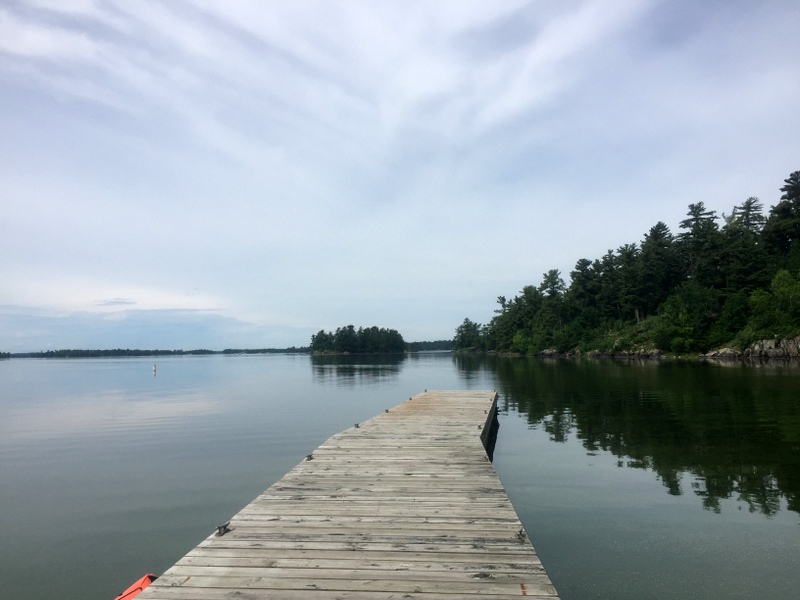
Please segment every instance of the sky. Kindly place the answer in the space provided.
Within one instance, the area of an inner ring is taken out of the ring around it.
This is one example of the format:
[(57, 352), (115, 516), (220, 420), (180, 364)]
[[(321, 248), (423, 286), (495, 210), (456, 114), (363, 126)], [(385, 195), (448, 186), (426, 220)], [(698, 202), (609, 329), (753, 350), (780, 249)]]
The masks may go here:
[(488, 323), (501, 295), (511, 298), (555, 268), (567, 282), (576, 262), (640, 240), (660, 220), (676, 234), (689, 204), (701, 202), (721, 214), (754, 195), (768, 208), (779, 201), (784, 179), (800, 166), (800, 1), (753, 2), (749, 0), (315, 1), (0, 0), (0, 352), (21, 352), (68, 348), (224, 349), (307, 346), (313, 333), (348, 325), (396, 328), (407, 341), (450, 339), (464, 318)]

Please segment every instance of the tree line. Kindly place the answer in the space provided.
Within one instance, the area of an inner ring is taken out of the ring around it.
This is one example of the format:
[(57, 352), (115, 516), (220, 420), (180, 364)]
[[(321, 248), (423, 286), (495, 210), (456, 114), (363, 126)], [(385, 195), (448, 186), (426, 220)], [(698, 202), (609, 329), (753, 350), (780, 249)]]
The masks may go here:
[(422, 341), (406, 343), (406, 350), (410, 352), (451, 351), (453, 348), (453, 343), (452, 338), (448, 340)]
[(118, 357), (135, 357), (158, 356), (191, 355), (213, 354), (214, 352), (209, 350), (199, 349), (187, 351), (181, 350), (160, 350), (124, 349), (61, 349), (45, 351), (24, 353), (17, 353), (12, 356), (19, 358), (91, 358)]
[[(124, 357), (171, 356), (225, 354), (252, 354), (275, 353), (308, 353), (309, 349), (292, 347), (283, 349), (226, 349), (222, 351), (217, 351), (205, 349), (183, 350), (172, 350), (120, 349), (66, 349), (8, 354), (4, 357), (25, 358), (91, 358)], [(1, 352), (0, 357), (4, 356)]]
[[(318, 336), (318, 345), (316, 350), (307, 346), (301, 347), (247, 349), (228, 348), (221, 351), (202, 349), (188, 350), (96, 349), (66, 349), (18, 353), (0, 352), (0, 359), (17, 358), (90, 358), (201, 355), (219, 354), (226, 355), (253, 354), (306, 354), (310, 352), (325, 353), (376, 353), (415, 352), (453, 350), (453, 340), (444, 340), (409, 342), (404, 342), (401, 335), (394, 330), (380, 329), (375, 327), (354, 331), (355, 336), (351, 335), (352, 325), (340, 329), (335, 333), (322, 333), (312, 337), (312, 342)], [(350, 343), (353, 339), (357, 340), (356, 344)], [(337, 343), (337, 332), (340, 336)], [(341, 351), (335, 348), (346, 348)]]
[(353, 354), (378, 353), (392, 353), (405, 352), (406, 344), (401, 334), (394, 329), (380, 328), (374, 326), (366, 328), (360, 327), (356, 330), (353, 324), (337, 328), (335, 332), (326, 332), (322, 330), (312, 336), (310, 347), (312, 353), (349, 353)]
[(628, 243), (594, 260), (583, 258), (576, 263), (568, 286), (557, 269), (549, 269), (538, 286), (525, 286), (515, 298), (497, 297), (499, 307), (488, 324), (481, 324), (465, 319), (455, 332), (454, 348), (532, 354), (552, 349), (559, 352), (627, 350), (640, 345), (650, 345), (670, 353), (700, 352), (727, 345), (744, 349), (758, 339), (795, 336), (800, 332), (800, 171), (794, 171), (784, 182), (780, 201), (765, 214), (759, 198), (751, 197), (720, 216), (701, 202), (691, 204), (676, 236), (661, 220), (649, 229), (640, 243)]

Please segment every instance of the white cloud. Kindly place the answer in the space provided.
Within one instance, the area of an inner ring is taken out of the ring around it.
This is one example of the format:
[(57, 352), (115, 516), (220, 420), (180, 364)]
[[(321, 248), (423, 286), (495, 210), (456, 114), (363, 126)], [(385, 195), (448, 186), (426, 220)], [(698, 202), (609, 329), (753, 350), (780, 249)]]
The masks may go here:
[(24, 57), (37, 59), (41, 58), (62, 61), (88, 61), (95, 55), (96, 45), (86, 34), (74, 32), (24, 20), (7, 9), (0, 8), (0, 49)]
[[(659, 219), (675, 229), (688, 204), (700, 200), (721, 212), (753, 194), (772, 205), (800, 149), (796, 60), (800, 45), (791, 28), (799, 9), (788, 1), (731, 10), (723, 5), (626, 0), (569, 2), (310, 2), (266, 3), (239, 0), (222, 3), (16, 3), (0, 8), (0, 116), (3, 181), (0, 185), (0, 303), (76, 313), (84, 325), (92, 314), (117, 316), (120, 337), (134, 308), (209, 319), (205, 333), (224, 346), (304, 344), (310, 332), (347, 323), (396, 327), (410, 338), (449, 337), (465, 316), (480, 320), (490, 317), (496, 295), (512, 295), (552, 267), (568, 273), (576, 261), (639, 239)], [(177, 332), (161, 327), (163, 348)]]

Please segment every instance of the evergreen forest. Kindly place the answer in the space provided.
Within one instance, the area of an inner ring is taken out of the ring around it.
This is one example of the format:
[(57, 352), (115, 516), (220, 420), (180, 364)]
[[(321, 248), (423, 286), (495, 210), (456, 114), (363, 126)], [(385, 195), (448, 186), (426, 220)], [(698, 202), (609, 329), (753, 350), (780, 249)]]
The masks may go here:
[(595, 260), (580, 258), (571, 272), (569, 286), (556, 268), (545, 273), (539, 286), (527, 285), (511, 300), (500, 295), (494, 317), (485, 325), (466, 319), (456, 330), (454, 348), (512, 353), (535, 354), (546, 352), (619, 352), (649, 347), (672, 353), (706, 352), (719, 347), (746, 348), (757, 340), (780, 337), (787, 338), (800, 334), (800, 171), (795, 171), (783, 182), (781, 200), (766, 213), (758, 198), (750, 197), (726, 214), (707, 209), (703, 202), (690, 205), (675, 234), (661, 221), (652, 226), (640, 243), (627, 243)]
[(400, 333), (393, 329), (379, 328), (375, 326), (366, 328), (360, 327), (356, 330), (352, 324), (337, 328), (335, 332), (326, 332), (322, 330), (312, 336), (310, 348), (312, 353), (360, 354), (371, 353), (401, 353), (406, 351), (406, 344)]

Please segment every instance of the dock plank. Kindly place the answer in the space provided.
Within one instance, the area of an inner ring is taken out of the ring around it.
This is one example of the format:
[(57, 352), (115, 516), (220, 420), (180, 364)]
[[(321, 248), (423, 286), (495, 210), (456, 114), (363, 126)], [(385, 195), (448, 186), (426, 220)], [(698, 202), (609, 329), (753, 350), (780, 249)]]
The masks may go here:
[(463, 597), (500, 599), (521, 597), (557, 599), (557, 595), (486, 454), (482, 441), (495, 416), (497, 393), (484, 391), (426, 392), (331, 437), (304, 460), (231, 519), (230, 530), (221, 536), (211, 534), (138, 596), (141, 600), (195, 600), (284, 598), (301, 600), (407, 598), (435, 600)]

